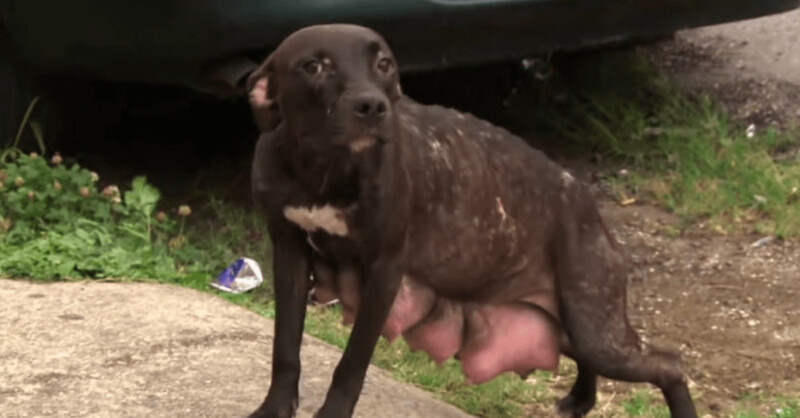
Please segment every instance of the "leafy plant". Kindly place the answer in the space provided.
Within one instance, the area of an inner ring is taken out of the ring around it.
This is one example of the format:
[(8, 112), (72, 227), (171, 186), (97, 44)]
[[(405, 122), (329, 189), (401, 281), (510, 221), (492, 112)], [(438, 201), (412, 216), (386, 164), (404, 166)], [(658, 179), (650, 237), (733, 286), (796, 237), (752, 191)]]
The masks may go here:
[(63, 159), (56, 153), (49, 163), (43, 158), (32, 152), (0, 165), (0, 275), (45, 279), (86, 277), (169, 278), (177, 275), (174, 257), (162, 242), (176, 231), (176, 222), (154, 222), (153, 214), (160, 196), (158, 190), (141, 177), (135, 178), (122, 200), (117, 186), (111, 185), (98, 192), (99, 175), (75, 165), (68, 168), (62, 164)]

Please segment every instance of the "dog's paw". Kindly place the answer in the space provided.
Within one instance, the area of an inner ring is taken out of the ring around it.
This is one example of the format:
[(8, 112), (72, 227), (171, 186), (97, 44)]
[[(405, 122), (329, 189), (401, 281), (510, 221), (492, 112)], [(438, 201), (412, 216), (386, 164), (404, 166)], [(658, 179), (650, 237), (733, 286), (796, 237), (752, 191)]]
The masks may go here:
[(268, 399), (255, 411), (248, 416), (248, 418), (294, 418), (297, 407), (297, 402), (296, 398), (293, 402), (273, 402)]
[(321, 409), (314, 414), (314, 418), (350, 418), (350, 415), (342, 412), (340, 411), (335, 412), (327, 411), (323, 409)]
[(588, 396), (580, 397), (575, 394), (571, 393), (557, 402), (556, 408), (559, 415), (564, 418), (580, 418), (585, 416), (593, 407), (595, 403), (595, 398), (592, 396)]
[(259, 408), (259, 409), (250, 414), (247, 418), (293, 418), (295, 415), (294, 411), (290, 409), (278, 410), (267, 410)]
[(328, 398), (320, 409), (314, 414), (314, 418), (350, 418), (352, 415), (353, 404), (349, 403), (341, 398), (335, 396)]

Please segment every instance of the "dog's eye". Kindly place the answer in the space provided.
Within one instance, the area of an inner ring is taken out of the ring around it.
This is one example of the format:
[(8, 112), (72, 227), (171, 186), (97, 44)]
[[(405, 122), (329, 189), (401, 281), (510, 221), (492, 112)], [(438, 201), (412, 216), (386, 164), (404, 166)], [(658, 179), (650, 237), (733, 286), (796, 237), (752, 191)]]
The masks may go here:
[(393, 71), (394, 69), (394, 62), (389, 58), (384, 57), (384, 58), (379, 59), (376, 64), (376, 68), (380, 71), (385, 74), (387, 74)]
[(314, 60), (306, 62), (303, 66), (303, 70), (307, 73), (311, 75), (317, 75), (321, 73), (322, 72), (323, 66), (321, 62)]

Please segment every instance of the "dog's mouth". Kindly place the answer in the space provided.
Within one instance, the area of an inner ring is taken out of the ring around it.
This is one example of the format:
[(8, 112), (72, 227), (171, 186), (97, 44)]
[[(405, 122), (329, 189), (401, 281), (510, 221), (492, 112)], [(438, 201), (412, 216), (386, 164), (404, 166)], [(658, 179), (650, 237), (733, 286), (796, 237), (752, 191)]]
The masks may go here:
[(337, 146), (345, 148), (352, 154), (359, 154), (367, 151), (373, 148), (377, 145), (383, 142), (384, 137), (380, 129), (376, 128), (370, 128), (366, 129), (360, 129), (355, 132), (339, 136), (333, 141)]
[(373, 147), (377, 142), (377, 136), (373, 135), (362, 135), (357, 137), (351, 141), (347, 144), (351, 152), (356, 153), (360, 153), (369, 149)]

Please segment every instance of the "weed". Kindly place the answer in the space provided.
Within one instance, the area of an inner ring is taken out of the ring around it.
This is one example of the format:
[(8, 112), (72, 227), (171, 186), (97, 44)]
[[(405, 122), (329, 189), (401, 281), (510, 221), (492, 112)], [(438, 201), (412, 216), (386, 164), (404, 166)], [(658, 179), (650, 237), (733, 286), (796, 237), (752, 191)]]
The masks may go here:
[(780, 401), (781, 406), (774, 409), (771, 414), (771, 418), (800, 418), (800, 401), (796, 399), (785, 399)]
[(92, 173), (77, 166), (68, 168), (60, 164), (49, 166), (44, 158), (32, 153), (1, 164), (0, 179), (14, 179), (2, 185), (2, 199), (0, 203), (0, 216), (3, 220), (3, 234), (0, 238), (0, 272), (5, 275), (42, 278), (91, 277), (122, 277), (132, 272), (131, 265), (135, 263), (142, 267), (137, 277), (146, 277), (166, 268), (161, 257), (148, 246), (141, 245), (147, 238), (140, 221), (146, 208), (139, 205), (136, 199), (152, 199), (153, 190), (142, 178), (134, 182), (134, 189), (126, 195), (126, 202), (122, 203), (117, 196), (107, 196), (97, 193)]
[(746, 410), (741, 410), (736, 412), (733, 414), (733, 418), (759, 418), (759, 417), (758, 413), (751, 409), (744, 409)]
[(21, 122), (16, 135), (12, 141), (8, 143), (4, 150), (0, 154), (0, 163), (5, 163), (24, 153), (19, 149), (19, 145), (26, 127), (30, 128), (39, 147), (41, 154), (44, 155), (46, 151), (44, 140), (41, 127), (37, 122), (32, 119), (33, 112), (40, 98), (36, 97), (31, 101)]
[[(763, 394), (753, 397), (749, 397), (742, 402), (744, 406), (742, 406), (734, 413), (730, 415), (733, 418), (753, 418), (763, 416), (771, 418), (800, 418), (800, 400), (795, 397), (789, 397), (783, 396), (771, 397)], [(759, 413), (752, 405), (761, 405), (760, 409), (766, 412), (766, 414)]]
[[(784, 237), (800, 237), (800, 205), (798, 195), (800, 184), (800, 164), (789, 150), (797, 149), (800, 143), (791, 131), (782, 133), (768, 128), (751, 136), (745, 128), (730, 121), (725, 114), (706, 97), (688, 98), (676, 92), (664, 78), (654, 73), (641, 58), (632, 57), (630, 62), (600, 74), (592, 84), (581, 84), (576, 89), (581, 92), (568, 111), (552, 117), (560, 131), (569, 137), (571, 145), (625, 165), (631, 174), (622, 178), (614, 178), (610, 185), (618, 194), (656, 203), (688, 220), (715, 231), (723, 233), (739, 231)], [(633, 80), (635, 87), (620, 88), (612, 80)]]
[[(59, 154), (52, 157), (50, 163), (36, 154), (22, 154), (0, 166), (0, 275), (44, 279), (81, 278), (98, 278), (153, 279), (171, 281), (190, 281), (201, 277), (205, 283), (237, 255), (221, 245), (232, 245), (231, 240), (209, 240), (208, 237), (221, 238), (217, 232), (194, 228), (191, 233), (184, 234), (184, 228), (191, 211), (187, 205), (177, 210), (180, 220), (155, 212), (161, 193), (142, 177), (135, 178), (123, 193), (115, 184), (98, 191), (98, 175), (76, 165), (65, 167)], [(224, 220), (226, 215), (217, 202), (211, 201), (212, 208), (217, 210), (215, 218)]]
[(621, 403), (626, 416), (635, 417), (640, 417), (667, 418), (670, 416), (669, 411), (665, 405), (653, 405), (653, 396), (649, 391), (641, 390), (636, 390), (629, 398)]

